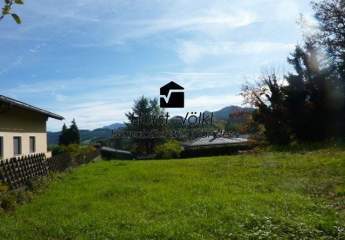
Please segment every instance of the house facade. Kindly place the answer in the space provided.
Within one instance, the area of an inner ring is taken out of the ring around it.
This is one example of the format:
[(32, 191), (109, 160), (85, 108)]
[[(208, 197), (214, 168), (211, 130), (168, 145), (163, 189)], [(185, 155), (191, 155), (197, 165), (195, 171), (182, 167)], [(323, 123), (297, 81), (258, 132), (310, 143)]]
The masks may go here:
[(59, 120), (63, 120), (63, 117), (53, 113), (13, 99), (0, 95), (0, 159), (8, 159), (14, 157), (39, 153), (45, 153), (48, 158), (51, 154), (48, 152), (47, 135), (47, 131), (46, 124), (49, 117)]

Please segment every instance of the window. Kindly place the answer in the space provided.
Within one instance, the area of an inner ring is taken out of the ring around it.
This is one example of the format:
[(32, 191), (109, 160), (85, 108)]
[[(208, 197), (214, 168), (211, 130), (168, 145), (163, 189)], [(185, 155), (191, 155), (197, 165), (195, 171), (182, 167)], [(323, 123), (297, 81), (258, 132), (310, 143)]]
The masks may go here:
[(35, 137), (34, 136), (30, 136), (30, 153), (35, 153), (36, 151), (36, 144)]
[(15, 137), (13, 138), (14, 148), (14, 155), (21, 155), (22, 151), (22, 148), (21, 137)]
[(3, 150), (4, 152), (3, 148), (4, 150), (3, 145), (3, 137), (0, 137), (0, 159), (3, 159), (3, 153), (4, 155)]

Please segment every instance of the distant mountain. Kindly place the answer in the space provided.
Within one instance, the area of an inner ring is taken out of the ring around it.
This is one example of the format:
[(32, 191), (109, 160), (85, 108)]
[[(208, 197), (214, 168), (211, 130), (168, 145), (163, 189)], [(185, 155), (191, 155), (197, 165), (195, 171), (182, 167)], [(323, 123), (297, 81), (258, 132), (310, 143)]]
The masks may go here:
[[(94, 142), (98, 140), (102, 140), (110, 138), (112, 136), (112, 132), (113, 130), (117, 130), (124, 127), (126, 125), (122, 123), (115, 123), (104, 127), (93, 130), (80, 130), (80, 134), (81, 142), (83, 143), (87, 143)], [(48, 144), (51, 145), (58, 144), (60, 133), (61, 132), (48, 132)]]
[(117, 130), (117, 129), (125, 127), (125, 124), (123, 123), (115, 123), (107, 126), (105, 126), (101, 129), (106, 129)]
[[(115, 123), (104, 127), (93, 130), (80, 130), (80, 135), (82, 144), (83, 143), (87, 143), (94, 142), (98, 140), (102, 140), (110, 138), (112, 135), (112, 131), (115, 130), (125, 127), (125, 123)], [(251, 112), (255, 110), (252, 108), (244, 108), (237, 106), (229, 106), (214, 112), (214, 117), (216, 121), (225, 121), (229, 119), (229, 115), (236, 112), (242, 111), (247, 112)], [(61, 132), (48, 132), (48, 144), (58, 144), (60, 133)], [(171, 119), (173, 119), (177, 117), (176, 115), (175, 117)]]
[(61, 132), (47, 132), (48, 145), (53, 145), (58, 144), (59, 140), (59, 137)]
[[(80, 130), (80, 138), (82, 143), (86, 143), (94, 142), (98, 140), (107, 139), (111, 137), (112, 135), (112, 129), (104, 128), (98, 128), (100, 129), (90, 130)], [(47, 133), (48, 137), (48, 143), (49, 145), (58, 144), (59, 140), (60, 132), (49, 132)]]
[[(229, 119), (232, 114), (240, 112), (250, 113), (254, 111), (256, 109), (250, 108), (245, 108), (237, 106), (229, 106), (213, 112), (214, 120), (214, 122), (225, 122)], [(175, 124), (180, 125), (180, 119), (186, 117), (177, 115), (170, 118), (170, 123), (172, 124), (177, 123)], [(210, 111), (206, 111), (203, 113), (211, 114), (211, 112)], [(241, 117), (240, 119), (237, 119), (237, 121), (241, 121)]]
[(226, 120), (228, 119), (230, 114), (238, 112), (252, 112), (255, 110), (252, 108), (245, 108), (237, 106), (228, 106), (230, 107), (226, 107), (214, 112), (214, 116), (216, 120)]
[(92, 142), (94, 142), (98, 140), (102, 140), (111, 138), (113, 129), (101, 128), (100, 128), (91, 131), (89, 130), (80, 130), (80, 134), (81, 142), (86, 144)]

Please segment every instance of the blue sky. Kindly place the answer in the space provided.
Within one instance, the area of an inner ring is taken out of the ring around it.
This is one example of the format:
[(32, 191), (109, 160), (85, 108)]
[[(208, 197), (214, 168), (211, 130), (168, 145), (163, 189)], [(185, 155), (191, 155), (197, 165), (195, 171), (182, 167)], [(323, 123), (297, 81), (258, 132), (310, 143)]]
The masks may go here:
[[(159, 97), (159, 87), (170, 81), (175, 81), (186, 88), (186, 107), (183, 111), (192, 111), (216, 110), (229, 105), (240, 105), (242, 100), (239, 94), (242, 85), (247, 81), (255, 81), (264, 68), (278, 68), (283, 72), (289, 69), (285, 60), (296, 44), (302, 43), (302, 31), (297, 22), (302, 12), (305, 20), (303, 24), (307, 27), (313, 24), (312, 13), (308, 0), (129, 0), (58, 0), (26, 0), (25, 5), (14, 8), (23, 20), (23, 25), (17, 25), (9, 17), (0, 22), (0, 42), (1, 46), (0, 65), (0, 94), (12, 97), (63, 115), (68, 123), (74, 117), (80, 128), (91, 129), (126, 120), (124, 114), (133, 105), (133, 100), (143, 95), (150, 97)], [(49, 119), (48, 130), (60, 130), (62, 122)]]

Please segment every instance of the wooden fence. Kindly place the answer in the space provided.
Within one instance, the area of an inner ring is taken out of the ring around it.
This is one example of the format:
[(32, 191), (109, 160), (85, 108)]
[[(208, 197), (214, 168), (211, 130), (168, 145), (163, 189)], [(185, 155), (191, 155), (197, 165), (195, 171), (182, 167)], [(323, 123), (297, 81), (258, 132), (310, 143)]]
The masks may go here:
[(48, 167), (49, 171), (56, 172), (60, 172), (64, 171), (72, 165), (72, 159), (70, 155), (65, 153), (51, 157), (53, 158), (48, 158), (46, 163)]
[(60, 172), (65, 170), (70, 167), (76, 166), (84, 163), (88, 163), (99, 155), (99, 151), (95, 152), (91, 152), (86, 154), (81, 154), (73, 158), (68, 154), (61, 154), (48, 159), (46, 157), (44, 153), (21, 157), (19, 158), (13, 158), (4, 160), (0, 160), (0, 182), (6, 183), (11, 189), (15, 189), (26, 185), (33, 179), (38, 177), (47, 176), (49, 172)]
[(45, 154), (36, 154), (34, 155), (26, 156), (18, 158), (13, 158), (5, 160), (0, 161), (0, 179), (7, 184), (13, 189), (18, 188), (28, 183), (32, 179), (36, 177), (42, 176), (46, 176), (49, 170), (46, 163), (46, 159)]

